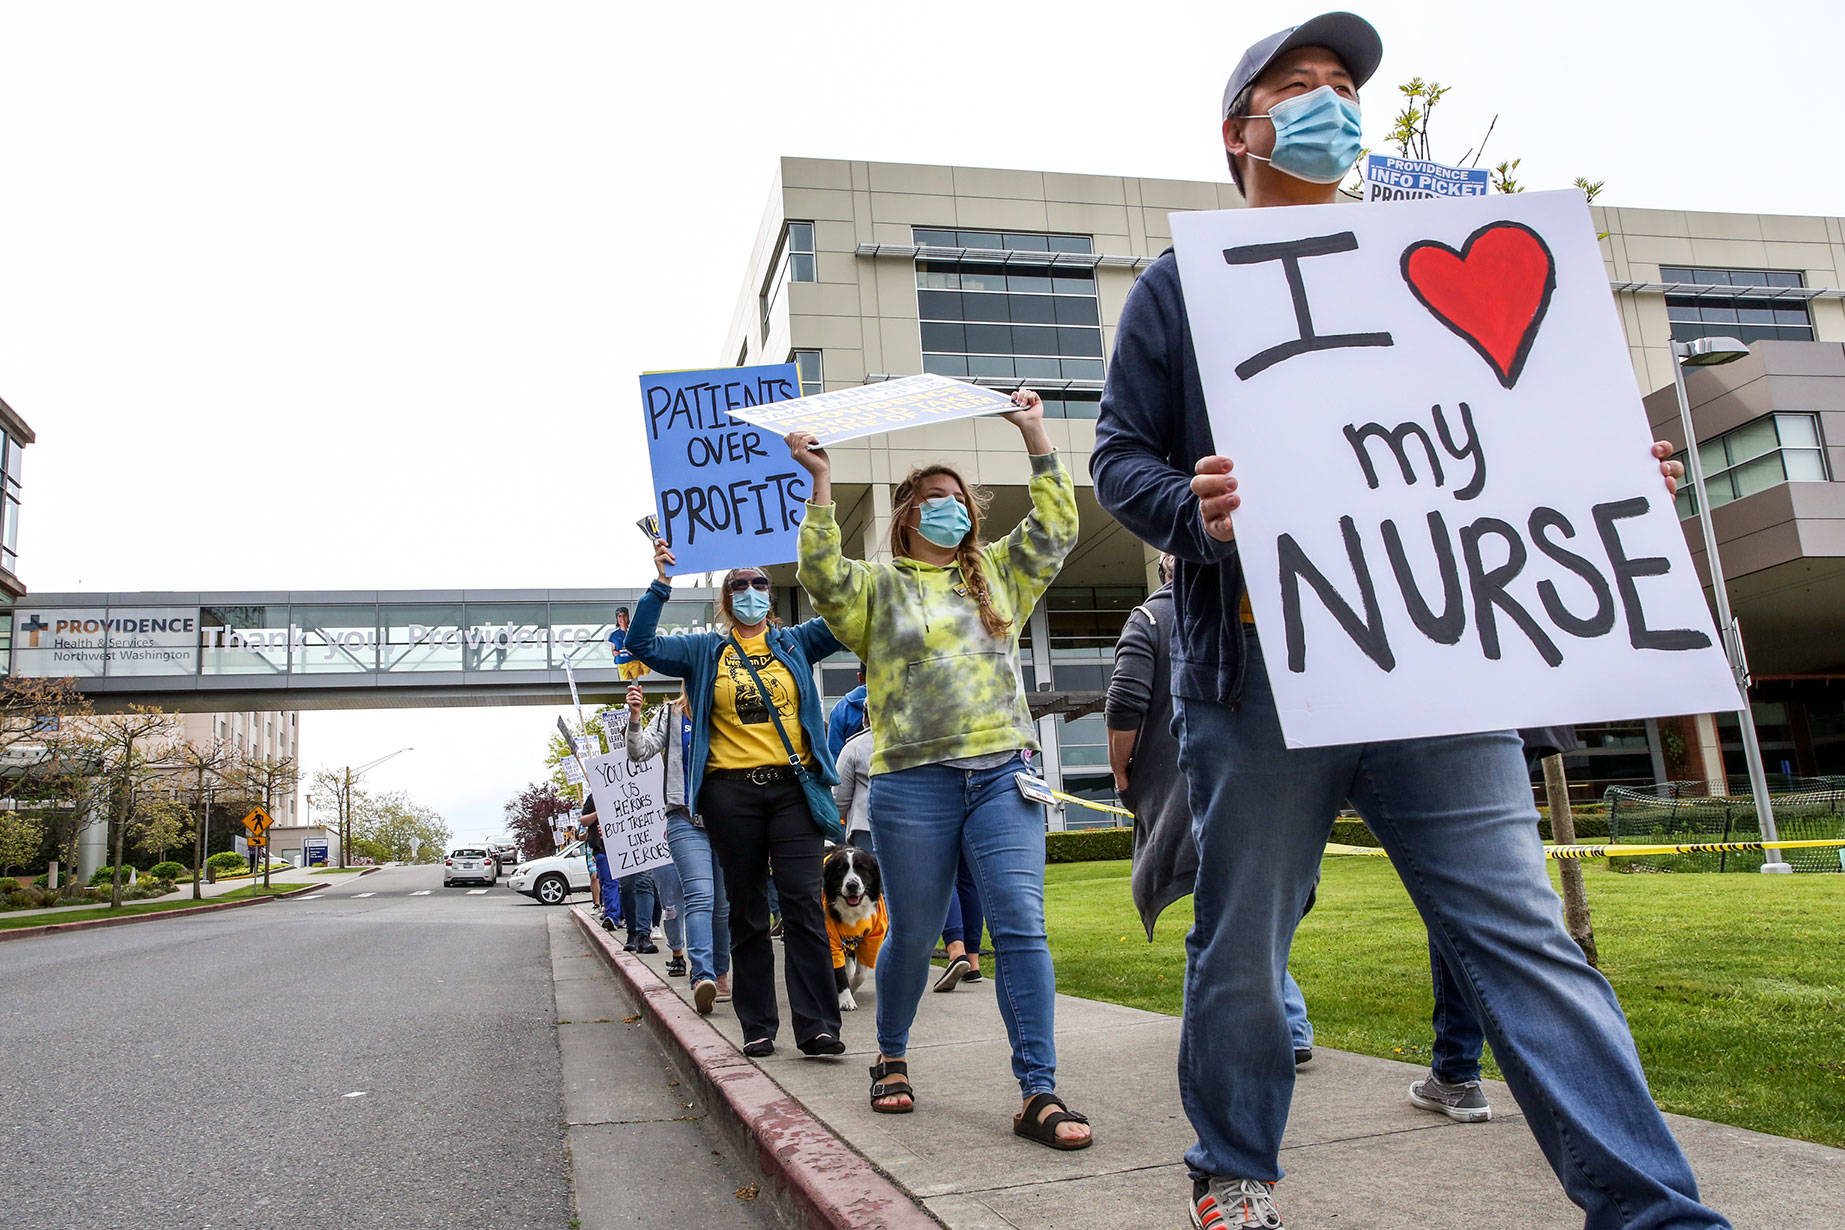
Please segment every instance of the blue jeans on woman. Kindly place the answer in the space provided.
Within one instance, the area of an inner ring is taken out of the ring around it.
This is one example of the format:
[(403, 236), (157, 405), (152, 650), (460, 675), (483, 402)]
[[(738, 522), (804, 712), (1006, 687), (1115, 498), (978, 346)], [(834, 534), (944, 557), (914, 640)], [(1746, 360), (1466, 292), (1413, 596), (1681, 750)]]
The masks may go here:
[(669, 815), (666, 835), (683, 892), (685, 944), (692, 983), (724, 977), (730, 971), (729, 906), (721, 870), (714, 857), (706, 831), (692, 824), (687, 814), (676, 810)]
[(1245, 634), (1249, 657), (1239, 706), (1179, 697), (1176, 721), (1200, 861), (1189, 936), (1178, 1076), (1182, 1102), (1199, 1139), (1185, 1156), (1194, 1176), (1279, 1180), (1279, 1150), (1295, 1080), (1283, 997), (1289, 949), (1339, 807), (1349, 799), (1389, 854), (1445, 966), (1476, 1008), (1528, 1126), (1572, 1201), (1584, 1210), (1586, 1230), (1727, 1227), (1727, 1221), (1699, 1203), (1694, 1175), (1649, 1093), (1629, 1028), (1609, 984), (1587, 962), (1563, 925), (1561, 902), (1549, 882), (1520, 739), (1510, 731), (1324, 747), (1287, 748), (1254, 629)]
[(870, 809), (891, 923), (876, 969), (878, 1047), (887, 1058), (905, 1056), (910, 1029), (930, 972), (930, 959), (943, 928), (960, 858), (964, 853), (988, 913), (986, 920), (997, 956), (996, 995), (1011, 1045), (1013, 1071), (1026, 1097), (1055, 1088), (1054, 974), (1044, 928), (1044, 812), (1021, 795), (1014, 779), (1026, 767), (1017, 757), (1001, 767), (974, 771), (932, 764), (871, 777)]
[(601, 905), (604, 917), (612, 925), (619, 924), (623, 916), (621, 891), (619, 884), (613, 876), (606, 854), (592, 851), (592, 856), (600, 889)]
[(1482, 1053), (1485, 1035), (1479, 1016), (1467, 992), (1443, 958), (1431, 937), (1429, 947), (1434, 999), (1432, 1022), (1434, 1033), (1431, 1071), (1436, 1079), (1446, 1084), (1463, 1084), (1480, 1079)]
[(653, 879), (656, 899), (669, 950), (676, 953), (685, 950), (684, 901), (682, 880), (674, 864), (670, 862), (651, 867), (650, 872)]

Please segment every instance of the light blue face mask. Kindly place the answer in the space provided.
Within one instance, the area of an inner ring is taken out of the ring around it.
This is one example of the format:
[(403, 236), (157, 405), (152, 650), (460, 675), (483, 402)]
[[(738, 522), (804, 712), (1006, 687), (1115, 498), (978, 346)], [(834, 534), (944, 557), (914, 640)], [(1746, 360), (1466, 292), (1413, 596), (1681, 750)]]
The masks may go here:
[(739, 624), (752, 625), (759, 623), (767, 617), (771, 609), (771, 599), (767, 593), (752, 588), (743, 592), (731, 595), (731, 612)]
[(1324, 184), (1339, 183), (1354, 165), (1363, 146), (1358, 102), (1343, 97), (1329, 84), (1275, 105), (1266, 113), (1275, 128), (1275, 145), (1267, 159), (1249, 152), (1248, 157), (1267, 162), (1286, 174), (1308, 182)]
[(918, 527), (923, 537), (933, 544), (944, 549), (956, 547), (966, 535), (972, 524), (970, 514), (960, 501), (950, 495), (926, 500), (920, 506)]

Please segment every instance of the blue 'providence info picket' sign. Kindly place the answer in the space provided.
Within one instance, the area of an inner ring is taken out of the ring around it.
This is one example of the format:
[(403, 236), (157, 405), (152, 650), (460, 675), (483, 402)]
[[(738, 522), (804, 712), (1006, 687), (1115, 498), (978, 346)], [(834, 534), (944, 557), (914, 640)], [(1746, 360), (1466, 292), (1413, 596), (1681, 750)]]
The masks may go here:
[(761, 428), (733, 418), (730, 411), (799, 397), (798, 368), (790, 364), (642, 374), (641, 387), (660, 532), (675, 552), (675, 575), (790, 562), (796, 558), (801, 511), (811, 491), (806, 472), (793, 463), (781, 441)]

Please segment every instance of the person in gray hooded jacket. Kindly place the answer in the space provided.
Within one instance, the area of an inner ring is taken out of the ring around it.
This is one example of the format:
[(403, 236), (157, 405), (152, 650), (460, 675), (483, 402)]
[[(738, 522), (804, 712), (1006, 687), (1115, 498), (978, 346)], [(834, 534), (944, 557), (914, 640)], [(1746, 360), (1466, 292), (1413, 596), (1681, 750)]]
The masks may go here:
[(685, 947), (690, 961), (694, 1004), (700, 1014), (709, 1014), (715, 1003), (730, 1000), (729, 904), (720, 865), (716, 862), (701, 818), (693, 813), (687, 802), (687, 760), (692, 739), (691, 721), (684, 691), (671, 703), (660, 706), (650, 721), (642, 722), (644, 698), (640, 684), (631, 684), (627, 695), (628, 719), (625, 742), (630, 759), (641, 762), (657, 755), (665, 755), (665, 798), (668, 812), (667, 841), (683, 887)]

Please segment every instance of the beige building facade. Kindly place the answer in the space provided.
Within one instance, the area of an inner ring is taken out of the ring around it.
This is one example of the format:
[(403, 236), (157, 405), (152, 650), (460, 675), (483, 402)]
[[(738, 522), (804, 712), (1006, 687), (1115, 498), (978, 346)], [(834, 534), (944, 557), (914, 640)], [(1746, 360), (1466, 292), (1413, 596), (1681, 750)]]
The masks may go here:
[[(299, 713), (290, 711), (182, 714), (181, 739), (200, 747), (208, 746), (215, 738), (234, 754), (271, 762), (289, 759), (300, 765)], [(301, 825), (300, 792), (298, 788), (275, 804), (273, 818), (277, 826)]]
[[(1036, 171), (783, 158), (720, 353), (735, 364), (796, 362), (806, 393), (932, 370), (1004, 389), (1026, 384), (1045, 395), (1049, 433), (1077, 479), (1082, 541), (1033, 619), (1022, 647), (1028, 688), (1079, 695), (1105, 686), (1115, 632), (1149, 587), (1152, 554), (1098, 507), (1087, 465), (1116, 321), (1138, 274), (1169, 245), (1171, 212), (1241, 207), (1235, 188), (1222, 184)], [(1845, 219), (1721, 213), (1593, 207), (1639, 391), (1660, 435), (1678, 442), (1669, 341), (1702, 336), (1740, 336), (1755, 352), (1734, 366), (1689, 372), (1696, 427), (1713, 480), (1712, 502), (1723, 556), (1746, 636), (1757, 623), (1775, 633), (1752, 657), (1774, 686), (1757, 689), (1757, 718), (1770, 774), (1845, 773), (1845, 482), (1845, 335)], [(1027, 461), (1009, 424), (975, 419), (842, 444), (830, 449), (842, 529), (867, 558), (887, 553), (891, 485), (915, 464), (945, 460), (993, 492), (993, 525), (1008, 525), (1026, 510)], [(1716, 741), (1740, 781), (1738, 732), (1708, 718), (1692, 724), (1687, 755), (1651, 721), (1581, 728), (1588, 746), (1571, 768), (1581, 781), (1640, 783), (1717, 773)], [(1075, 794), (1111, 797), (1100, 715), (1045, 725), (1047, 770)], [(828, 664), (822, 674), (829, 697), (850, 687), (851, 665)]]

